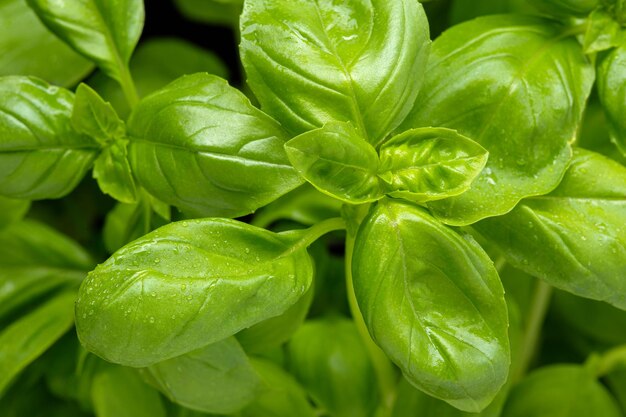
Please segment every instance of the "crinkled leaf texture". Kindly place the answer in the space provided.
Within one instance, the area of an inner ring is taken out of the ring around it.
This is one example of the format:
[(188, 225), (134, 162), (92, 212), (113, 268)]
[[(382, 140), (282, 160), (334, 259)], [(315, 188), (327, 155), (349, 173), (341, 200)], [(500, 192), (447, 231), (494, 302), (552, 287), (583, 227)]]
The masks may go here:
[(611, 51), (604, 57), (600, 63), (598, 73), (598, 92), (610, 126), (611, 139), (616, 145), (624, 156), (626, 156), (626, 46), (626, 42), (624, 45)]
[(308, 290), (312, 280), (312, 263), (305, 249), (295, 245), (295, 236), (277, 234), (236, 221), (227, 219), (205, 219), (171, 223), (125, 246), (88, 275), (81, 288), (76, 306), (77, 330), (80, 339), (87, 349), (112, 362), (130, 366), (143, 367), (190, 352), (230, 336), (245, 328), (286, 311)]
[(544, 280), (552, 285), (583, 297), (605, 301), (626, 310), (626, 285), (623, 280), (626, 263), (626, 168), (602, 155), (576, 148), (574, 158), (559, 187), (549, 194), (525, 199), (508, 214), (484, 220), (474, 225), (477, 231), (499, 247), (512, 265)]
[(142, 32), (144, 20), (144, 0), (82, 0), (68, 1), (46, 0), (27, 0), (31, 7), (46, 26), (58, 36), (83, 55), (94, 61), (111, 77), (120, 80), (124, 77), (123, 73)]
[(483, 17), (452, 27), (434, 42), (428, 65), (426, 80), (411, 113), (402, 125), (403, 130), (423, 126), (439, 126), (451, 128), (479, 143), (490, 152), (488, 163), (469, 190), (459, 196), (428, 204), (436, 218), (453, 225), (467, 225), (483, 218), (508, 213), (523, 197), (544, 194), (557, 187), (571, 157), (569, 142), (573, 140), (594, 79), (594, 71), (575, 38), (562, 36), (563, 28), (552, 21), (521, 15), (500, 15)]
[(150, 366), (141, 371), (148, 383), (156, 387), (174, 402), (189, 408), (208, 413), (231, 414), (239, 411), (253, 400), (260, 386), (260, 381), (242, 348), (234, 337), (230, 337), (197, 350)]
[(330, 121), (350, 121), (370, 143), (377, 144), (404, 119), (415, 99), (422, 81), (430, 44), (428, 23), (421, 4), (414, 0), (356, 0), (348, 2), (333, 0), (247, 0), (241, 18), (241, 42), (240, 49), (249, 84), (263, 109), (280, 121), (291, 134), (298, 134), (319, 127)]
[(383, 196), (383, 189), (377, 174), (379, 160), (375, 148), (364, 140), (350, 123), (331, 122), (319, 129), (315, 129), (297, 136), (286, 143), (285, 148), (290, 161), (299, 174), (322, 192), (346, 202), (356, 204), (375, 201)]
[(131, 141), (129, 150), (132, 169), (139, 183), (160, 200), (178, 207), (192, 216), (211, 216), (236, 217), (248, 214), (298, 186), (303, 182), (289, 163), (283, 146), (288, 137), (279, 124), (261, 111), (253, 107), (245, 96), (221, 78), (204, 73), (182, 77), (142, 100), (131, 116), (128, 125)]
[(411, 383), (428, 394), (439, 398), (464, 411), (478, 412), (487, 406), (505, 382), (510, 362), (507, 310), (502, 285), (493, 264), (481, 247), (468, 236), (461, 236), (431, 217), (424, 209), (406, 202), (383, 199), (370, 213), (357, 233), (352, 263), (355, 293), (369, 331), (375, 341), (400, 368)]
[(36, 78), (19, 76), (0, 77), (0, 195), (8, 197), (33, 200), (62, 197), (72, 191), (90, 167), (97, 155), (99, 147), (95, 141), (73, 130), (70, 120), (74, 98), (73, 94), (66, 90), (49, 84)]
[(472, 182), (485, 166), (489, 154), (482, 146), (450, 129), (440, 128), (418, 128), (409, 130), (390, 139), (381, 146), (379, 175), (386, 183), (391, 195), (418, 202), (433, 201), (461, 194), (469, 188)]

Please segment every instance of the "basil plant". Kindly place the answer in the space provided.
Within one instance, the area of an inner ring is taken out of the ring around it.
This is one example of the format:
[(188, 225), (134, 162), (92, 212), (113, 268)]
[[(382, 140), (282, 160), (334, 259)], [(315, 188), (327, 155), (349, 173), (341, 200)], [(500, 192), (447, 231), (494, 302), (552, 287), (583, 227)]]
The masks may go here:
[[(226, 66), (216, 55), (186, 39), (150, 37), (151, 18), (164, 9), (140, 0), (0, 0), (0, 413), (4, 416), (190, 417), (213, 416), (268, 417), (623, 416), (626, 409), (626, 4), (623, 0), (349, 0), (178, 0), (167, 6), (199, 25), (217, 25), (237, 39), (240, 62)], [(242, 82), (225, 80), (241, 70)]]

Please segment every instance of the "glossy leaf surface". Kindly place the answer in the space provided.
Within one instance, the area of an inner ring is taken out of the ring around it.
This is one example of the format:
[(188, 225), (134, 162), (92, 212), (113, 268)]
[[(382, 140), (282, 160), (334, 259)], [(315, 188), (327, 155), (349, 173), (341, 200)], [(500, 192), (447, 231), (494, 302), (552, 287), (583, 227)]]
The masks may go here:
[(596, 153), (577, 149), (574, 158), (559, 187), (549, 194), (525, 199), (516, 208), (506, 215), (485, 220), (475, 225), (476, 230), (482, 235), (497, 244), (512, 265), (546, 281), (554, 286), (584, 297), (608, 302), (622, 309), (626, 309), (626, 298), (622, 276), (626, 262), (626, 167)]
[(460, 194), (467, 190), (473, 181), (487, 163), (488, 153), (482, 146), (450, 129), (440, 128), (420, 128), (407, 131), (388, 140), (381, 146), (379, 175), (388, 185), (391, 195), (419, 202), (437, 200)]
[(169, 224), (127, 245), (94, 270), (83, 283), (76, 306), (78, 333), (82, 343), (91, 351), (110, 361), (131, 366), (147, 366), (197, 349), (230, 336), (241, 330), (266, 319), (281, 314), (294, 304), (309, 288), (312, 278), (312, 265), (306, 250), (295, 246), (293, 238), (271, 232), (229, 219), (204, 219)]
[(73, 308), (75, 297), (75, 292), (65, 292), (56, 296), (30, 313), (13, 322), (8, 326), (0, 331), (0, 394), (4, 391), (13, 378), (71, 328), (74, 318)]
[(212, 216), (235, 217), (250, 213), (301, 184), (301, 180), (290, 165), (283, 147), (287, 137), (278, 123), (251, 105), (247, 98), (220, 78), (207, 74), (196, 74), (180, 78), (142, 101), (129, 120), (131, 166), (139, 183), (160, 200), (178, 207), (193, 216)]
[(330, 121), (350, 121), (370, 143), (377, 144), (402, 121), (408, 112), (420, 88), (429, 48), (429, 34), (428, 23), (422, 7), (418, 2), (411, 0), (386, 1), (382, 0), (344, 2), (295, 0), (287, 2), (278, 0), (250, 0), (245, 2), (241, 22), (241, 41), (240, 50), (250, 86), (265, 111), (277, 118), (290, 133), (297, 134), (319, 127)]
[(84, 0), (71, 2), (50, 0), (27, 0), (29, 4), (46, 26), (53, 32), (76, 50), (96, 63), (110, 76), (120, 81), (124, 78), (129, 60), (142, 32), (144, 20), (144, 9), (143, 0)]
[(605, 388), (584, 368), (576, 365), (555, 365), (537, 370), (532, 373), (513, 389), (503, 412), (502, 417), (581, 417), (593, 415), (608, 417), (617, 417), (622, 415), (613, 399)]
[(178, 357), (154, 364), (144, 370), (149, 381), (174, 402), (189, 408), (209, 413), (230, 414), (237, 412), (253, 400), (259, 388), (260, 382), (245, 353), (237, 341), (231, 337)]
[(598, 92), (608, 120), (611, 134), (611, 139), (617, 146), (623, 155), (626, 156), (626, 119), (624, 115), (626, 111), (626, 44), (611, 51), (608, 54), (600, 63), (598, 71)]
[(478, 412), (489, 404), (506, 380), (510, 360), (507, 329), (508, 321), (502, 286), (492, 262), (477, 243), (467, 236), (461, 236), (442, 225), (422, 209), (408, 203), (383, 199), (364, 221), (358, 232), (352, 261), (355, 293), (369, 331), (375, 341), (400, 368), (411, 383), (427, 393), (466, 411)]
[(349, 123), (328, 123), (322, 128), (313, 130), (293, 138), (284, 145), (290, 161), (299, 174), (322, 192), (346, 202), (356, 204), (374, 201), (382, 197), (383, 193), (380, 181), (376, 174), (378, 169), (378, 156), (374, 147), (365, 141)]
[(621, 41), (626, 41), (626, 34), (622, 32), (620, 24), (614, 19), (613, 15), (606, 10), (602, 9), (596, 9), (589, 16), (587, 26), (583, 41), (583, 48), (586, 54), (592, 53), (609, 49), (620, 45)]
[(158, 392), (144, 383), (133, 369), (118, 367), (112, 367), (96, 375), (93, 381), (91, 393), (94, 411), (98, 417), (166, 417), (166, 412)]
[(73, 103), (73, 96), (69, 91), (49, 85), (43, 81), (33, 78), (17, 76), (0, 77), (0, 195), (13, 198), (34, 199), (58, 198), (67, 194), (77, 185), (91, 165), (97, 153), (98, 146), (96, 142), (72, 129), (70, 119)]
[(123, 139), (113, 142), (103, 150), (94, 163), (93, 176), (98, 182), (99, 186), (103, 193), (108, 194), (119, 201), (127, 203), (134, 203), (137, 199), (137, 189), (128, 158), (128, 141)]
[(507, 213), (522, 197), (547, 193), (557, 186), (571, 157), (570, 142), (575, 135), (594, 77), (594, 71), (575, 39), (561, 36), (562, 28), (549, 20), (519, 15), (501, 15), (484, 17), (452, 27), (434, 42), (424, 85), (412, 111), (402, 126), (403, 130), (423, 126), (439, 126), (451, 128), (477, 142), (489, 151), (489, 162), (469, 190), (459, 196), (428, 204), (435, 216), (448, 224), (466, 225), (486, 217)]
[(113, 140), (117, 138), (123, 138), (125, 135), (125, 126), (123, 121), (119, 117), (113, 108), (110, 103), (105, 102), (93, 89), (85, 84), (81, 83), (76, 90), (74, 105), (71, 118), (72, 125), (77, 132), (87, 135), (97, 141), (102, 145), (106, 145)]
[(298, 329), (287, 346), (289, 369), (308, 391), (316, 403), (335, 417), (367, 417), (372, 415), (377, 405), (378, 396), (376, 376), (367, 351), (353, 322), (340, 317), (330, 317), (308, 321)]
[(0, 5), (0, 76), (11, 75), (22, 75), (35, 76), (43, 79), (50, 83), (64, 87), (71, 87), (86, 76), (93, 69), (93, 64), (75, 52), (46, 28), (40, 21), (24, 0), (1, 0)]

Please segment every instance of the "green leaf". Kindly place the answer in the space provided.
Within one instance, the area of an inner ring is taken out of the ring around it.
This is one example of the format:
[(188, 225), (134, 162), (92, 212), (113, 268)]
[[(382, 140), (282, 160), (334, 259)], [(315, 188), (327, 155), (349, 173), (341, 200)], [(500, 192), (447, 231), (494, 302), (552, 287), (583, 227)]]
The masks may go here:
[(502, 287), (493, 264), (479, 245), (468, 236), (461, 236), (442, 225), (423, 210), (412, 204), (391, 200), (381, 200), (364, 221), (357, 235), (352, 263), (356, 298), (368, 328), (374, 340), (402, 370), (406, 378), (419, 389), (464, 411), (477, 412), (485, 408), (503, 385), (507, 377), (510, 360), (507, 329), (508, 325), (506, 306)]
[(450, 129), (440, 128), (420, 128), (407, 131), (388, 140), (381, 146), (379, 175), (387, 184), (392, 196), (399, 197), (418, 202), (437, 200), (461, 194), (466, 191), (487, 162), (488, 153), (482, 146)]
[(178, 207), (192, 216), (238, 217), (252, 212), (301, 184), (302, 181), (290, 165), (284, 150), (286, 135), (278, 123), (251, 105), (244, 95), (216, 76), (201, 73), (182, 77), (143, 100), (135, 110), (129, 121), (131, 167), (139, 183), (160, 200)]
[(466, 225), (487, 217), (507, 213), (523, 197), (544, 194), (557, 187), (571, 157), (570, 142), (575, 135), (594, 77), (594, 72), (575, 38), (561, 36), (562, 28), (552, 21), (521, 15), (502, 15), (483, 17), (455, 26), (434, 41), (425, 83), (411, 113), (400, 128), (404, 130), (422, 126), (439, 126), (451, 128), (477, 142), (490, 152), (486, 167), (472, 184), (471, 188), (463, 195), (427, 204), (436, 217), (448, 224)]
[(74, 318), (74, 308), (75, 292), (65, 292), (56, 296), (30, 313), (16, 320), (0, 332), (0, 396), (14, 377), (20, 373), (23, 369), (44, 352), (67, 331), (71, 328)]
[(286, 311), (308, 290), (312, 279), (312, 265), (306, 250), (295, 244), (294, 237), (274, 233), (232, 220), (224, 219), (204, 219), (169, 224), (127, 245), (90, 273), (81, 287), (76, 307), (78, 336), (87, 349), (112, 362), (138, 367), (147, 366), (197, 349), (230, 336), (245, 328)]
[(293, 334), (300, 328), (306, 317), (313, 299), (314, 291), (313, 285), (309, 289), (300, 299), (281, 315), (267, 319), (248, 328), (243, 330), (236, 335), (237, 339), (246, 351), (252, 353), (261, 353), (280, 346), (292, 337)]
[(607, 10), (600, 8), (593, 11), (588, 18), (587, 29), (584, 35), (583, 44), (584, 52), (588, 54), (612, 48), (620, 45), (622, 40), (626, 40), (626, 36), (622, 31), (621, 26)]
[(72, 125), (77, 132), (82, 133), (91, 137), (102, 145), (107, 145), (113, 140), (125, 137), (125, 126), (110, 103), (104, 101), (92, 88), (85, 84), (81, 83), (76, 90), (74, 105), (71, 118)]
[(121, 367), (113, 367), (98, 374), (93, 380), (91, 396), (96, 417), (166, 417), (166, 411), (159, 396), (158, 392), (144, 383), (134, 370)]
[(609, 124), (611, 136), (611, 140), (616, 144), (622, 155), (626, 156), (626, 119), (624, 115), (626, 111), (626, 43), (622, 46), (611, 51), (600, 61), (598, 71), (598, 90), (601, 102), (604, 108)]
[[(201, 72), (207, 72), (224, 78), (228, 77), (228, 69), (218, 56), (193, 44), (182, 39), (172, 38), (151, 38), (141, 42), (132, 57), (130, 63), (130, 69), (139, 96), (144, 97), (168, 84), (183, 75)], [(120, 116), (127, 118), (131, 110), (120, 85), (101, 72), (99, 72), (89, 79), (89, 84), (100, 93), (100, 95), (114, 106)]]
[(546, 281), (551, 285), (583, 297), (604, 301), (626, 310), (626, 292), (622, 277), (626, 260), (626, 167), (598, 154), (576, 148), (574, 158), (559, 187), (549, 194), (525, 199), (511, 212), (503, 216), (487, 219), (473, 226), (479, 233), (497, 245), (512, 265)]
[(565, 17), (569, 15), (574, 15), (584, 17), (597, 7), (599, 3), (599, 0), (530, 0), (530, 4), (534, 5), (539, 10), (558, 17)]
[(93, 69), (93, 64), (77, 54), (63, 42), (54, 35), (40, 22), (24, 0), (1, 0), (0, 5), (0, 76), (11, 75), (27, 75), (39, 77), (53, 84), (65, 87), (73, 86), (85, 77)]
[(315, 417), (316, 413), (313, 411), (306, 393), (293, 377), (275, 364), (265, 360), (253, 359), (252, 364), (257, 372), (260, 376), (263, 384), (261, 391), (253, 403), (241, 412), (241, 417)]
[(308, 321), (297, 331), (287, 346), (288, 361), (290, 371), (303, 385), (317, 404), (335, 417), (367, 417), (372, 416), (378, 402), (376, 375), (368, 354), (354, 323), (350, 320), (336, 316)]
[(50, 0), (27, 0), (29, 5), (48, 28), (73, 48), (84, 56), (92, 60), (111, 77), (123, 83), (127, 82), (128, 72), (127, 65), (142, 32), (144, 20), (144, 9), (143, 0), (85, 0), (69, 2)]
[(115, 141), (105, 148), (104, 148), (94, 164), (93, 175), (103, 193), (108, 194), (120, 202), (129, 203), (133, 203), (137, 201), (137, 189), (128, 158), (128, 140), (123, 139)]
[(174, 0), (179, 11), (188, 19), (205, 23), (221, 25), (237, 26), (244, 2), (243, 0)]
[(381, 0), (344, 2), (296, 0), (292, 1), (268, 0), (247, 0), (241, 18), (241, 37), (240, 52), (250, 87), (266, 112), (279, 120), (290, 133), (299, 134), (321, 126), (330, 121), (350, 121), (370, 143), (377, 144), (402, 121), (410, 109), (421, 86), (430, 43), (428, 23), (421, 4), (413, 0)]
[(380, 181), (376, 174), (378, 169), (378, 156), (374, 147), (365, 141), (349, 123), (342, 123), (335, 122), (326, 124), (323, 128), (313, 130), (300, 135), (292, 139), (285, 144), (285, 148), (290, 161), (299, 174), (308, 181), (320, 191), (346, 202), (356, 204), (371, 202), (381, 198), (383, 194)]
[(31, 220), (26, 220), (14, 224), (0, 231), (0, 245), (3, 249), (0, 253), (0, 324), (4, 317), (22, 307), (44, 295), (63, 287), (77, 287), (85, 276), (87, 271), (93, 267), (94, 263), (89, 255), (75, 242), (46, 226)]
[(18, 221), (24, 217), (28, 211), (30, 207), (30, 202), (26, 200), (20, 200), (2, 197), (0, 195), (0, 229)]
[(188, 408), (209, 413), (231, 414), (239, 411), (254, 399), (260, 384), (259, 378), (252, 367), (245, 353), (235, 338), (231, 337), (178, 357), (154, 364), (144, 370), (149, 381), (153, 385), (173, 401)]
[(542, 368), (532, 373), (513, 389), (504, 409), (502, 417), (566, 417), (582, 417), (591, 416), (618, 417), (622, 415), (613, 399), (605, 388), (584, 368), (576, 365), (555, 365)]
[(453, 0), (450, 6), (450, 24), (453, 25), (485, 15), (513, 13), (531, 14), (537, 10), (530, 5), (528, 0), (501, 0), (497, 1), (491, 0), (474, 0), (470, 1), (464, 0)]
[(34, 78), (18, 76), (0, 77), (0, 195), (7, 197), (33, 200), (62, 197), (72, 191), (90, 167), (98, 152), (98, 144), (89, 138), (74, 131), (71, 126), (70, 119), (73, 103), (73, 96), (69, 91), (49, 85), (43, 81)]

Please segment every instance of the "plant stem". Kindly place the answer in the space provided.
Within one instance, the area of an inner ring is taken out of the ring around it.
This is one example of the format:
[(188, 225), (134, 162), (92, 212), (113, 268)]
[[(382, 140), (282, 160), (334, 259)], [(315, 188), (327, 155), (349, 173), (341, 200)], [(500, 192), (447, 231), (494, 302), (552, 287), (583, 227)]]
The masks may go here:
[(523, 336), (520, 352), (520, 359), (517, 367), (512, 373), (511, 378), (513, 382), (519, 381), (526, 373), (536, 352), (541, 330), (549, 305), (552, 293), (552, 287), (541, 280), (537, 279), (530, 307), (530, 312)]
[(119, 83), (131, 110), (139, 103), (139, 96), (134, 82), (131, 74), (127, 65), (119, 64), (120, 72), (120, 78)]
[(353, 284), (352, 271), (352, 258), (354, 247), (354, 237), (348, 233), (346, 238), (345, 249), (345, 265), (346, 287), (349, 306), (351, 313), (359, 334), (366, 348), (373, 365), (377, 377), (381, 401), (382, 410), (379, 416), (384, 417), (391, 414), (396, 395), (397, 375), (395, 370), (392, 364), (384, 352), (375, 344), (370, 335), (360, 310), (357, 302)]
[(346, 229), (345, 221), (339, 217), (328, 219), (316, 224), (305, 231), (303, 237), (294, 244), (285, 254), (292, 253), (300, 249), (306, 248), (308, 247), (322, 236), (333, 231)]
[(588, 368), (592, 371), (595, 376), (599, 378), (604, 376), (612, 371), (616, 368), (622, 365), (626, 365), (626, 345), (621, 345), (609, 350), (600, 356), (592, 355), (587, 362)]

